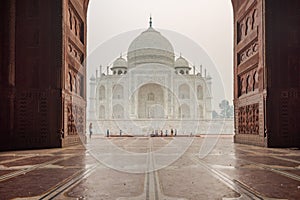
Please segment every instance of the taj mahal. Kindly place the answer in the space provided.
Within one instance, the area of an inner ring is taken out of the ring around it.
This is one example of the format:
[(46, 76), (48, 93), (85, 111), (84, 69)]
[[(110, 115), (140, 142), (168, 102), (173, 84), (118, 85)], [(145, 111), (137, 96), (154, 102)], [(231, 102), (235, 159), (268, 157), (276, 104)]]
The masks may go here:
[(199, 121), (211, 120), (212, 116), (212, 79), (206, 70), (202, 70), (202, 65), (196, 74), (195, 66), (191, 66), (189, 62), (182, 55), (176, 56), (174, 49), (170, 41), (159, 32), (152, 27), (152, 20), (150, 16), (149, 28), (136, 37), (131, 43), (126, 54), (126, 59), (122, 54), (108, 67), (106, 72), (100, 67), (100, 75), (97, 73), (90, 78), (90, 105), (89, 109), (90, 121), (95, 121), (100, 132), (104, 132), (109, 129), (116, 132), (122, 129), (128, 133), (145, 133), (151, 130), (158, 129), (166, 129), (173, 128), (180, 131), (194, 131)]

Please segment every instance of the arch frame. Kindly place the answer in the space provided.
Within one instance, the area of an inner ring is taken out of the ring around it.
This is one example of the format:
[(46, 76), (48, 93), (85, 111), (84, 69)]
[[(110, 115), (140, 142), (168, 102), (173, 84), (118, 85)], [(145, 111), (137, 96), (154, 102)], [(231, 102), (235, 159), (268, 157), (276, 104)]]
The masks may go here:
[[(86, 85), (83, 85), (83, 96), (70, 93), (68, 89), (67, 74), (69, 70), (79, 73), (82, 78), (82, 82), (86, 84), (86, 70), (85, 66), (87, 34), (87, 13), (89, 0), (60, 0), (46, 1), (50, 6), (38, 6), (38, 13), (45, 13), (46, 18), (51, 18), (51, 21), (35, 20), (36, 25), (26, 21), (26, 9), (15, 9), (22, 7), (26, 7), (34, 1), (2, 0), (0, 4), (1, 14), (0, 22), (7, 27), (0, 36), (1, 40), (0, 57), (2, 64), (0, 78), (1, 100), (0, 127), (3, 133), (0, 142), (0, 150), (54, 147), (63, 147), (81, 143), (80, 137), (84, 138), (86, 126)], [(299, 31), (295, 25), (300, 20), (298, 1), (288, 0), (284, 1), (280, 0), (232, 0), (234, 15), (234, 95), (235, 117), (235, 142), (270, 147), (299, 147), (300, 142), (299, 131), (300, 112), (293, 112), (300, 107), (299, 59), (300, 55), (299, 46)], [(238, 80), (254, 69), (258, 71), (256, 89), (245, 94), (238, 92), (241, 84)], [(45, 102), (45, 114), (42, 120), (35, 108), (28, 106), (25, 110), (19, 109), (23, 103), (27, 105), (32, 99), (37, 102), (41, 101)], [(253, 125), (242, 124), (238, 119), (252, 116), (242, 114), (244, 109), (252, 109), (253, 113), (257, 113), (258, 119)], [(81, 113), (82, 123), (78, 125), (76, 134), (68, 134), (68, 127), (73, 125), (70, 120), (76, 112)], [(38, 118), (44, 122), (39, 124), (33, 129), (22, 126), (20, 122), (25, 120), (29, 125)], [(46, 27), (38, 30), (39, 34), (39, 40), (32, 40), (31, 30), (40, 27)], [(76, 17), (76, 25), (79, 31), (75, 33), (72, 22), (75, 18), (69, 18), (69, 7)], [(27, 71), (35, 71), (38, 67), (42, 67), (44, 72), (35, 77)], [(241, 37), (241, 27), (248, 25), (246, 36)], [(27, 44), (33, 45), (37, 53), (29, 53)], [(250, 134), (241, 131), (251, 127), (255, 127)], [(248, 24), (242, 23), (248, 15), (253, 19), (248, 20)], [(24, 18), (22, 26), (15, 22)], [(53, 30), (56, 34), (49, 35), (48, 30)], [(32, 88), (32, 81), (36, 81), (36, 85)], [(16, 37), (22, 33), (22, 40)], [(32, 26), (24, 30), (25, 25)], [(30, 119), (22, 116), (33, 116)], [(279, 24), (275, 19), (281, 19)], [(26, 137), (16, 137), (21, 135), (26, 135)], [(43, 18), (36, 15), (37, 19)], [(39, 130), (47, 130), (43, 132)]]

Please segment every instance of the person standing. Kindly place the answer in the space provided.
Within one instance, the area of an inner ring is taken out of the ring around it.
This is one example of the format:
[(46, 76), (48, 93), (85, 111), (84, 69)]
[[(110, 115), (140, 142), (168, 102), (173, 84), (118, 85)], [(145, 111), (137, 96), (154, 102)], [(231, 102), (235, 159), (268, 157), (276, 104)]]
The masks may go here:
[(109, 136), (109, 129), (108, 128), (106, 133), (108, 138)]
[(93, 126), (92, 128), (92, 123), (90, 123), (89, 126), (89, 134), (90, 132), (89, 137), (91, 139), (93, 129), (92, 131)]

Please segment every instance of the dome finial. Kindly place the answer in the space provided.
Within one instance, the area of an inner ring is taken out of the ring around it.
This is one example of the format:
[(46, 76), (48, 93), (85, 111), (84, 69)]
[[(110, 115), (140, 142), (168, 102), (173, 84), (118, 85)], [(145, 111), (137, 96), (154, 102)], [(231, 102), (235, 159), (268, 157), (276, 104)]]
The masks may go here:
[(149, 24), (151, 28), (152, 26), (152, 17), (150, 13), (150, 19)]

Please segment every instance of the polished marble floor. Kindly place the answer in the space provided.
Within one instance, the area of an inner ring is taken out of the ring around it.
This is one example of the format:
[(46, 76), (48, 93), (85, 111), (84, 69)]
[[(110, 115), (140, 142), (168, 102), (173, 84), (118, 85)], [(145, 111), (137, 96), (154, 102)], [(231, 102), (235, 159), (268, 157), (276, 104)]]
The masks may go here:
[(188, 138), (182, 137), (120, 137), (108, 138), (93, 136), (88, 142), (86, 146), (76, 146), (62, 149), (33, 150), (0, 152), (0, 199), (118, 199), (122, 200), (141, 199), (193, 199), (197, 200), (204, 199), (300, 199), (300, 150), (294, 149), (269, 149), (233, 143), (232, 136), (217, 136)]

